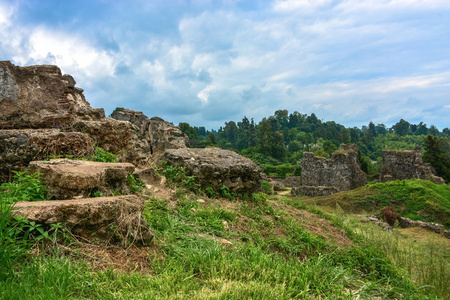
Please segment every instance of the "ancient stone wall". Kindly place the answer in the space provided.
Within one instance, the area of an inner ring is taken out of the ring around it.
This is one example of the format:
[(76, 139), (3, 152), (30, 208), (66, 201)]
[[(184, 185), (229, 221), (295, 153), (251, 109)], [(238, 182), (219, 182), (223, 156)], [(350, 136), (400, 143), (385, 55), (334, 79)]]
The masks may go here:
[[(321, 195), (324, 193), (329, 194), (335, 191), (345, 191), (367, 184), (367, 176), (360, 168), (358, 157), (358, 150), (356, 145), (342, 145), (340, 149), (336, 151), (332, 154), (330, 159), (315, 156), (314, 153), (307, 152), (303, 152), (301, 184), (298, 191), (302, 194), (312, 196)], [(331, 187), (335, 189), (329, 189), (310, 188), (313, 187)], [(318, 193), (314, 194), (315, 190)]]
[(394, 180), (406, 180), (415, 178), (420, 179), (431, 180), (439, 184), (443, 184), (446, 182), (440, 177), (435, 176), (432, 168), (429, 164), (423, 163), (421, 153), (420, 147), (418, 147), (414, 150), (406, 151), (392, 150), (384, 150), (382, 164), (380, 171), (380, 182), (386, 182)]

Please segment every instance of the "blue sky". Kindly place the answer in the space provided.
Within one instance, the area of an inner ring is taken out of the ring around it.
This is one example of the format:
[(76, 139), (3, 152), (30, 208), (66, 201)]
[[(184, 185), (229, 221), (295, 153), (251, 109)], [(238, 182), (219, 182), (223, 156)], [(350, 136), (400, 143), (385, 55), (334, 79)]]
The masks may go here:
[(240, 121), (245, 115), (258, 121), (281, 108), (308, 114), (314, 113), (324, 121), (332, 120), (349, 127), (383, 123), (389, 127), (402, 118), (412, 123), (424, 122), (442, 129), (450, 125), (450, 0), (307, 0), (245, 1), (234, 0), (214, 1), (203, 0), (195, 1), (44, 0), (15, 1), (0, 0), (0, 60), (11, 60), (15, 65), (54, 64), (73, 76), (93, 107), (103, 107), (108, 115), (117, 106), (143, 111), (149, 117), (157, 116), (174, 123), (187, 122), (194, 126), (217, 128), (229, 120)]

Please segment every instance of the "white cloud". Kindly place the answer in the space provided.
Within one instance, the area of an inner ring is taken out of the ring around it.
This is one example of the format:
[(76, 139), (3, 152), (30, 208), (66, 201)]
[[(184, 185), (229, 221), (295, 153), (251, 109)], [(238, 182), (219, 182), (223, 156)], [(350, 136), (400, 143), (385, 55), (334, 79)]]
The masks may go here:
[(310, 12), (312, 10), (322, 7), (331, 3), (332, 3), (332, 0), (277, 0), (274, 4), (274, 9), (278, 11), (289, 12), (293, 10), (301, 10), (306, 12)]
[[(65, 33), (52, 31), (42, 28), (37, 28), (31, 34), (29, 38), (29, 51), (26, 57), (18, 57), (14, 59), (24, 61), (31, 58), (36, 62), (52, 63), (58, 65), (63, 71), (70, 70), (83, 73), (86, 77), (105, 76), (112, 76), (114, 72), (115, 64), (114, 58), (109, 55), (104, 51), (91, 46), (85, 41), (75, 36), (69, 36)], [(49, 62), (49, 57), (52, 61)]]

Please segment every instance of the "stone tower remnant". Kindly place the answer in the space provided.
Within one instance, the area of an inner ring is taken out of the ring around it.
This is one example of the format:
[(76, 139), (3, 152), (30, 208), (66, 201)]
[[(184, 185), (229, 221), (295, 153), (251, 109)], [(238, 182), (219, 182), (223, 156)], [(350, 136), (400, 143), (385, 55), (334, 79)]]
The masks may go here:
[(360, 168), (358, 157), (359, 149), (355, 144), (341, 145), (340, 149), (336, 151), (332, 154), (330, 159), (315, 156), (313, 152), (303, 152), (301, 184), (300, 186), (292, 190), (292, 194), (300, 194), (308, 196), (321, 196), (328, 195), (342, 191), (346, 191), (367, 184), (367, 176)]

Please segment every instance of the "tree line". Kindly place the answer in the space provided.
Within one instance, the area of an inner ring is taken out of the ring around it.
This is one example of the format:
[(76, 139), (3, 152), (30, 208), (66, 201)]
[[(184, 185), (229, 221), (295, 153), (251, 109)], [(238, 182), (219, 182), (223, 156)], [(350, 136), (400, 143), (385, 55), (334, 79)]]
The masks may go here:
[(309, 115), (296, 112), (290, 113), (286, 110), (276, 110), (273, 116), (266, 117), (257, 123), (252, 119), (245, 117), (240, 122), (231, 121), (227, 122), (217, 130), (208, 130), (204, 127), (196, 127), (184, 122), (179, 123), (180, 129), (187, 134), (193, 147), (205, 147), (216, 146), (226, 149), (230, 149), (250, 158), (258, 164), (268, 173), (273, 173), (282, 176), (300, 172), (299, 164), (305, 151), (312, 152), (319, 156), (328, 157), (343, 143), (356, 143), (360, 150), (360, 162), (363, 170), (369, 174), (376, 174), (381, 164), (382, 152), (385, 149), (412, 150), (419, 146), (423, 146), (424, 160), (430, 162), (433, 166), (438, 165), (439, 175), (446, 174), (443, 179), (450, 180), (448, 173), (450, 166), (450, 128), (445, 128), (441, 131), (433, 125), (428, 127), (426, 123), (413, 124), (402, 119), (389, 128), (382, 124), (376, 124), (369, 122), (367, 126), (348, 128), (333, 121), (322, 121), (313, 113)]

